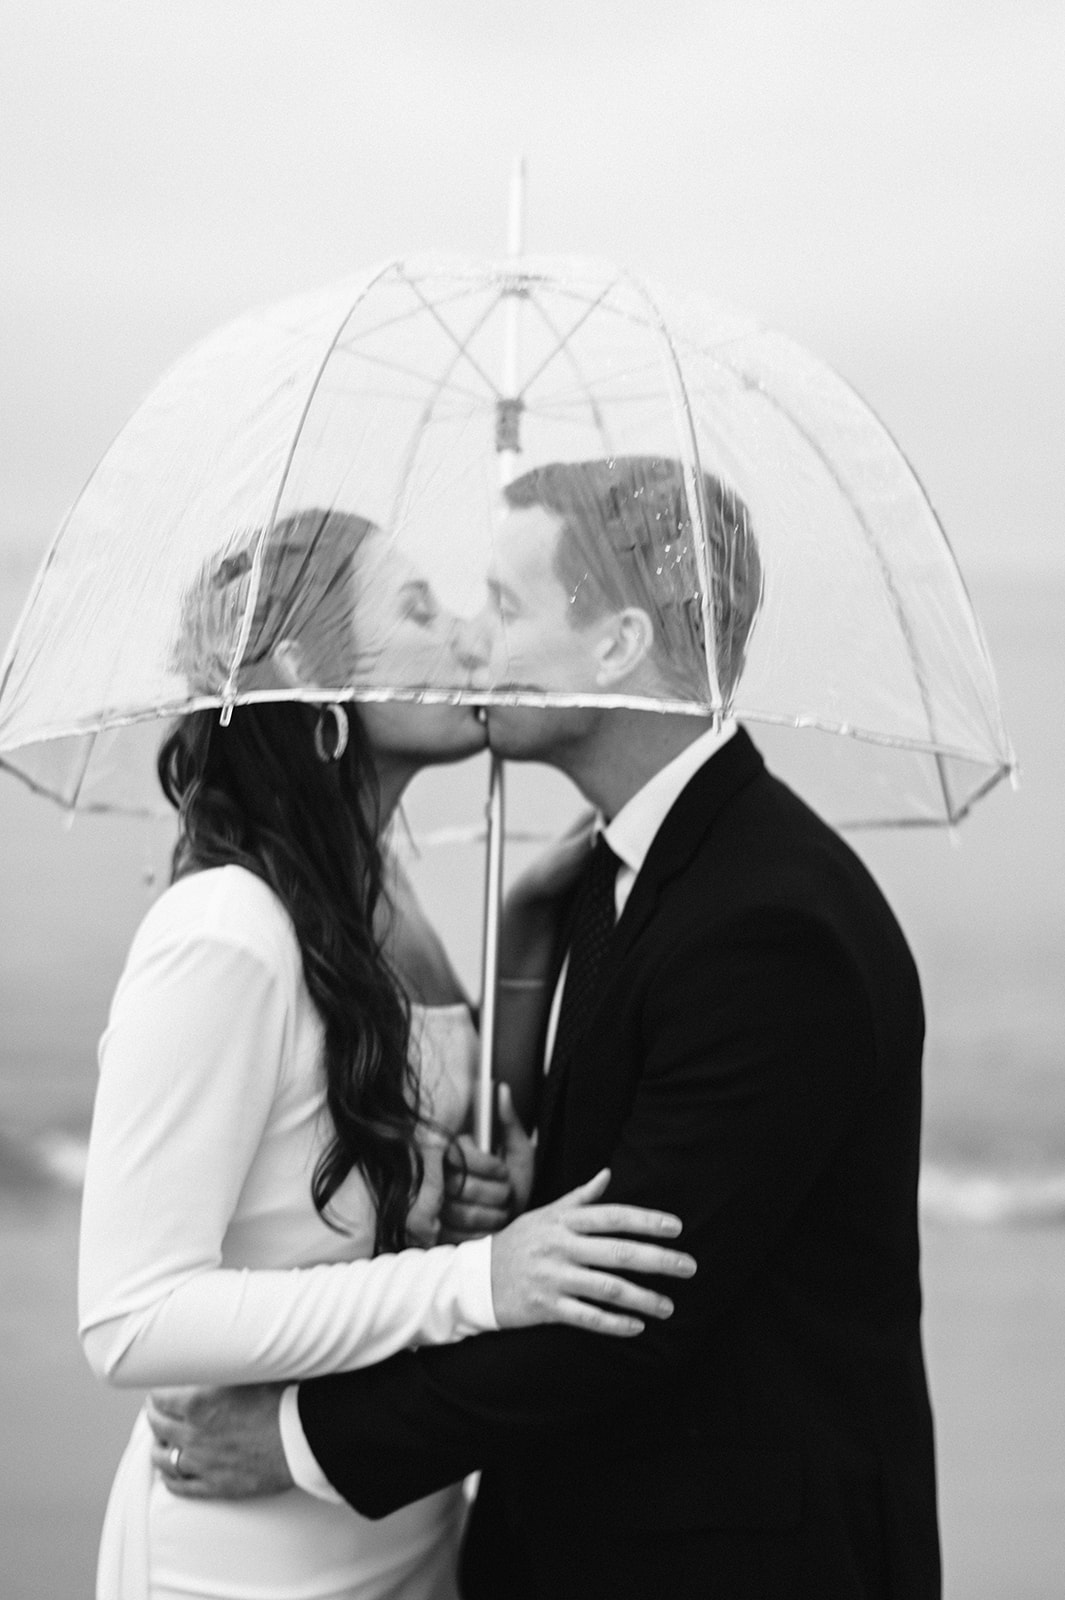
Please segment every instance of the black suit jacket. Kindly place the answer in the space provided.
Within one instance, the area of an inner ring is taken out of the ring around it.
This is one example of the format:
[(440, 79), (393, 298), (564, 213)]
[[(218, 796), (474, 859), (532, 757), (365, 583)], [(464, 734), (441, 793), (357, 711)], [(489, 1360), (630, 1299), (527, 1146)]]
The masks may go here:
[(596, 1006), (544, 1136), (537, 1198), (554, 1196), (610, 1165), (610, 1199), (669, 1208), (685, 1220), (681, 1242), (699, 1262), (694, 1280), (659, 1282), (675, 1301), (675, 1315), (627, 1341), (552, 1326), (483, 1336), (455, 1345), (404, 1353), (374, 1368), (301, 1385), (299, 1410), (310, 1445), (333, 1484), (363, 1513), (377, 1517), (481, 1467), (484, 1476), (466, 1540), (462, 1585), (469, 1600), (583, 1600), (670, 1596), (932, 1599), (940, 1593), (932, 1425), (921, 1348), (916, 1204), (923, 1018), (917, 974), (898, 926), (871, 878), (843, 842), (771, 775), (742, 730), (690, 782), (659, 831), (613, 936)]

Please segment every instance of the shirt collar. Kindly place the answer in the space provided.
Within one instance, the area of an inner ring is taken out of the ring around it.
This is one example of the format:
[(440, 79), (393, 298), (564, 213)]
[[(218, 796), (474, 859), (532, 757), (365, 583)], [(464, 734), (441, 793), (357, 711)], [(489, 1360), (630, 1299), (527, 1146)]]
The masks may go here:
[(603, 831), (608, 844), (624, 865), (634, 873), (638, 873), (663, 822), (691, 778), (736, 732), (737, 722), (727, 718), (720, 726), (709, 729), (698, 737), (652, 777), (622, 807)]

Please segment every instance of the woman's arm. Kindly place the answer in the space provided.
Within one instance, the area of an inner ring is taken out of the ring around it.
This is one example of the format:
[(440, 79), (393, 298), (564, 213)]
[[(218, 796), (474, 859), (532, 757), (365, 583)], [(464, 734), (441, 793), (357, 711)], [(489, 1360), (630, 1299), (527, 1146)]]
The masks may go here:
[[(663, 1300), (611, 1276), (613, 1244), (596, 1236), (612, 1225), (588, 1203), (577, 1227), (545, 1210), (494, 1266), (490, 1240), (298, 1269), (235, 1269), (222, 1266), (222, 1246), (285, 1071), (284, 1054), (292, 1023), (292, 999), (281, 971), (259, 952), (218, 938), (179, 936), (140, 944), (119, 986), (104, 1042), (83, 1209), (79, 1291), (81, 1336), (91, 1366), (117, 1385), (225, 1384), (306, 1377), (367, 1366), (412, 1345), (445, 1343), (498, 1327), (494, 1300), (500, 1298), (511, 1326), (558, 1320), (615, 1332), (640, 1331), (633, 1317), (602, 1312), (585, 1299), (609, 1300), (620, 1310), (662, 1315)], [(669, 1238), (660, 1214), (645, 1213), (629, 1231)], [(628, 1248), (666, 1259), (676, 1253), (633, 1242)], [(671, 1270), (636, 1264), (628, 1270)]]
[(246, 1270), (222, 1267), (222, 1247), (285, 1071), (284, 1053), (291, 1040), (293, 1005), (283, 971), (260, 952), (223, 939), (178, 936), (140, 943), (119, 987), (104, 1040), (83, 1207), (79, 1287), (81, 1335), (93, 1369), (118, 1384), (252, 1381), (352, 1368), (413, 1344), (443, 1342), (496, 1326), (491, 1298), (489, 1254), (446, 1249), (295, 1269)]

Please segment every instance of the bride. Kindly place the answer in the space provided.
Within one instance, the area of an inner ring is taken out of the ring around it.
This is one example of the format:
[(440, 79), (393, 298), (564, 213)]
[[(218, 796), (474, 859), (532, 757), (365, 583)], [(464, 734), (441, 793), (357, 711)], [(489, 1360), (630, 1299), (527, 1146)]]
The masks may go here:
[[(180, 718), (159, 752), (159, 779), (180, 820), (171, 882), (135, 935), (104, 1032), (83, 1209), (79, 1282), (80, 1334), (92, 1368), (111, 1383), (135, 1387), (247, 1383), (306, 1378), (375, 1363), (406, 1347), (546, 1321), (570, 1322), (612, 1336), (632, 1335), (670, 1302), (608, 1273), (603, 1175), (491, 1238), (438, 1245), (445, 1149), (467, 1123), (476, 1037), (469, 1006), (447, 956), (381, 839), (407, 782), (424, 764), (459, 760), (483, 748), (484, 730), (468, 707), (396, 704), (317, 707), (282, 700), (236, 707), (227, 727), (209, 709)], [(264, 1501), (210, 1502), (170, 1496), (151, 1462), (152, 1437), (142, 1412), (119, 1468), (105, 1517), (97, 1582), (100, 1600), (453, 1600), (463, 1497), (457, 1485), (377, 1522), (296, 1491)], [(280, 523), (269, 542), (239, 690), (347, 681), (374, 656), (378, 681), (387, 681), (387, 651), (430, 665), (448, 645), (449, 621), (423, 580), (379, 559), (384, 541), (372, 524), (350, 514), (306, 512)], [(238, 554), (213, 566), (190, 593), (176, 657), (195, 691), (217, 693), (225, 628), (251, 564)], [(683, 1255), (637, 1243), (637, 1270), (684, 1272)], [(680, 1224), (640, 1211), (626, 1230), (661, 1238)]]

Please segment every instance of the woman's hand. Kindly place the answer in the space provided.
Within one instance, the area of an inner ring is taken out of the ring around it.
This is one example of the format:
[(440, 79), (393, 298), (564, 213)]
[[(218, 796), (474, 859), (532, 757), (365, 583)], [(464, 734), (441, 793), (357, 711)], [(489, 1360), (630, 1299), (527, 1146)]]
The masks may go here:
[(518, 1117), (508, 1085), (499, 1084), (497, 1094), (499, 1125), (502, 1135), (502, 1148), (498, 1154), (481, 1151), (469, 1135), (462, 1135), (445, 1154), (445, 1196), (441, 1210), (439, 1243), (458, 1243), (502, 1230), (527, 1205), (533, 1182), (535, 1148)]
[(624, 1235), (674, 1239), (681, 1231), (681, 1221), (670, 1214), (622, 1204), (596, 1204), (608, 1186), (608, 1169), (553, 1203), (520, 1216), (491, 1238), (491, 1288), (496, 1317), (502, 1329), (560, 1322), (590, 1331), (624, 1337), (641, 1333), (646, 1316), (667, 1318), (674, 1306), (667, 1297), (631, 1282), (621, 1272), (690, 1278), (697, 1268), (693, 1257), (659, 1244), (644, 1243)]

